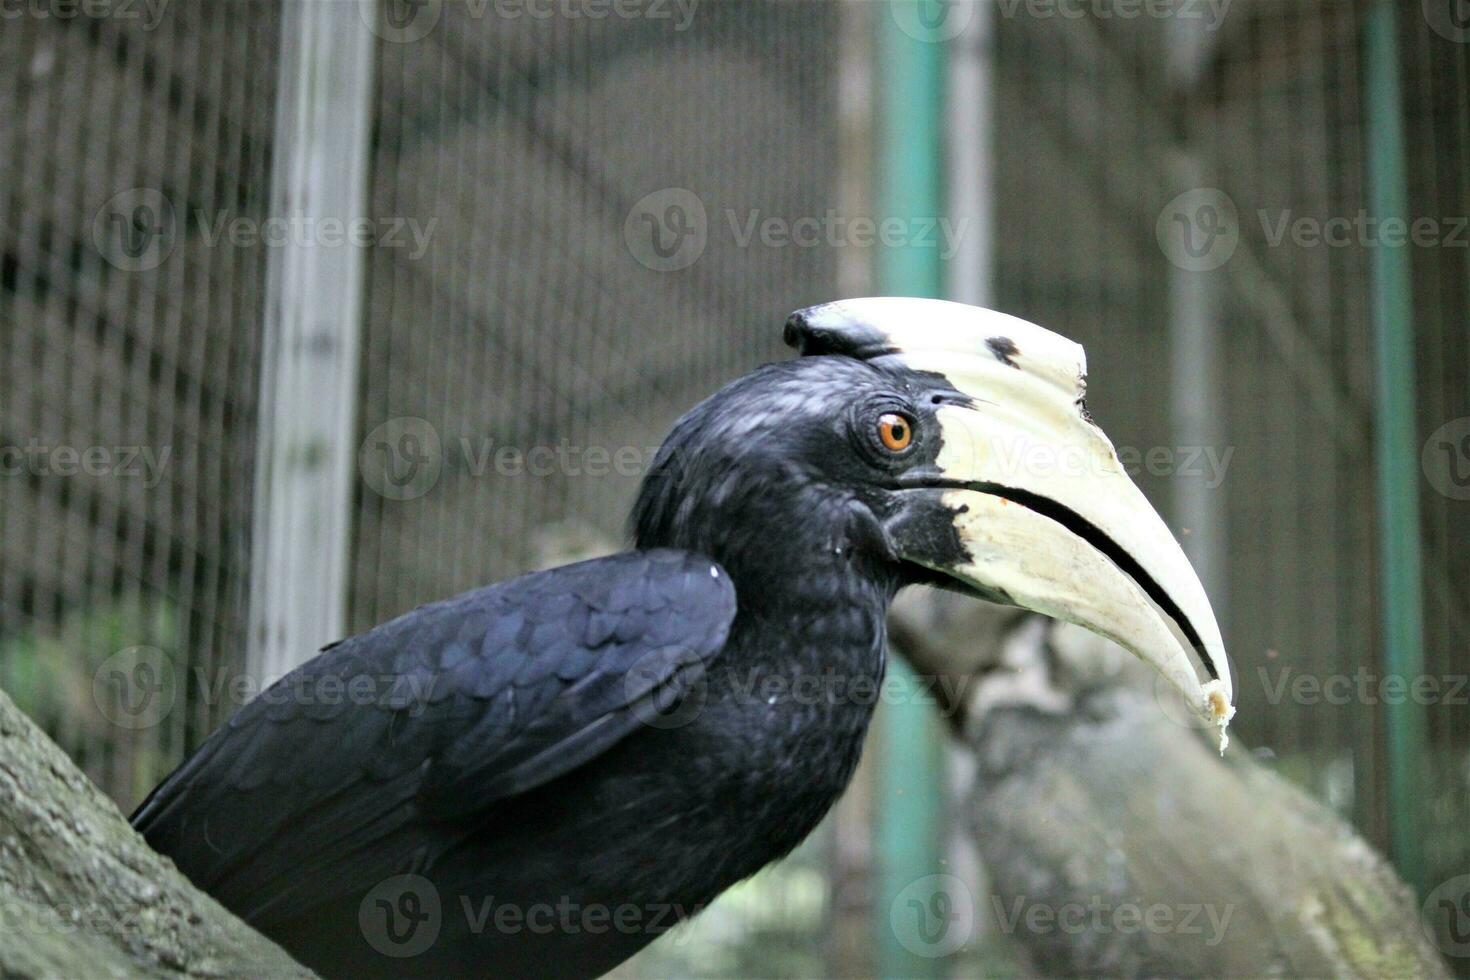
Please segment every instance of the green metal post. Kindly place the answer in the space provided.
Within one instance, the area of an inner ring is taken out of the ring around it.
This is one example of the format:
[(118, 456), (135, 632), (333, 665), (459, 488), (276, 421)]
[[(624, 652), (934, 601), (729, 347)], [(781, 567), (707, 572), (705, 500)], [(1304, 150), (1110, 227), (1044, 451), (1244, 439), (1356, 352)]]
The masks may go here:
[[(1385, 672), (1404, 677), (1408, 684), (1423, 673), (1423, 607), (1419, 497), (1419, 445), (1416, 430), (1414, 340), (1410, 251), (1406, 235), (1397, 235), (1392, 246), (1381, 238), (1371, 251), (1376, 368), (1376, 411), (1375, 454)], [(1390, 0), (1377, 0), (1366, 15), (1364, 56), (1368, 189), (1372, 212), (1382, 223), (1394, 218), (1408, 223), (1408, 194), (1395, 4)], [(1420, 815), (1425, 791), (1426, 723), (1423, 707), (1407, 697), (1397, 704), (1385, 704), (1390, 846), (1395, 863), (1405, 879), (1423, 895), (1425, 883)]]
[[(909, 668), (890, 659), (891, 689), (904, 695), (884, 704), (880, 717), (883, 758), (877, 798), (878, 901), (874, 911), (878, 971), (883, 978), (942, 976), (945, 931), (958, 924), (943, 920), (955, 897), (944, 892), (945, 882), (927, 878), (942, 873), (945, 805), (941, 732), (933, 706), (914, 696), (919, 689)], [(954, 14), (951, 5), (923, 0), (893, 0), (874, 5), (877, 22), (879, 154), (876, 198), (879, 221), (898, 221), (908, 231), (899, 237), (907, 244), (884, 246), (878, 257), (878, 282), (882, 294), (943, 297), (943, 269), (935, 236), (927, 235), (916, 241), (921, 219), (933, 220), (944, 213), (942, 189), (945, 47), (941, 29), (928, 30)]]

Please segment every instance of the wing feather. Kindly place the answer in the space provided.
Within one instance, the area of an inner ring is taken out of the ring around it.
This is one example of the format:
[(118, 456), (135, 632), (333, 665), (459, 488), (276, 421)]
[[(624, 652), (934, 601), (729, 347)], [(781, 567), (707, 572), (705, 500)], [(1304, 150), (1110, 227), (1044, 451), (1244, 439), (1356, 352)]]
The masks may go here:
[(427, 606), (328, 648), (245, 706), (150, 795), (133, 817), (134, 826), (196, 883), (250, 921), (277, 921), (431, 859), (471, 827), (475, 816), (500, 799), (526, 792), (593, 760), (636, 729), (650, 698), (677, 696), (701, 681), (705, 666), (723, 647), (736, 609), (728, 576), (703, 557), (668, 550), (624, 553), (526, 576)]

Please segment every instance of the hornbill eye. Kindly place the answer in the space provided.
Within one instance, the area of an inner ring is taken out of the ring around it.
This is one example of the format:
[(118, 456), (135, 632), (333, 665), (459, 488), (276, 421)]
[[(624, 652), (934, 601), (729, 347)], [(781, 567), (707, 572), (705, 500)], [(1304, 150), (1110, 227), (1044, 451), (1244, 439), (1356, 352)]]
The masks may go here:
[(902, 453), (912, 444), (912, 425), (910, 420), (899, 414), (890, 412), (882, 415), (878, 420), (877, 426), (879, 438), (884, 447), (894, 453)]

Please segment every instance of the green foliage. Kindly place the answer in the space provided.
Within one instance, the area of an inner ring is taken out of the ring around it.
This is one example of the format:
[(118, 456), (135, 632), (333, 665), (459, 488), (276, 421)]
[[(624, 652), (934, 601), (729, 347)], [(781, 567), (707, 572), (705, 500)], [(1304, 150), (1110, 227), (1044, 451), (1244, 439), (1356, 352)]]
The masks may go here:
[[(186, 664), (181, 658), (179, 617), (173, 604), (134, 593), (111, 597), (98, 604), (66, 611), (55, 623), (39, 623), (29, 631), (0, 636), (0, 687), (122, 806), (130, 806), (176, 759), (180, 748), (173, 734), (183, 714), (181, 704), (152, 723), (136, 726), (119, 725), (99, 700), (99, 690), (106, 692), (105, 675), (99, 685), (99, 672), (121, 652), (140, 647), (152, 649), (179, 680), (185, 677)], [(176, 694), (182, 703), (181, 684)]]

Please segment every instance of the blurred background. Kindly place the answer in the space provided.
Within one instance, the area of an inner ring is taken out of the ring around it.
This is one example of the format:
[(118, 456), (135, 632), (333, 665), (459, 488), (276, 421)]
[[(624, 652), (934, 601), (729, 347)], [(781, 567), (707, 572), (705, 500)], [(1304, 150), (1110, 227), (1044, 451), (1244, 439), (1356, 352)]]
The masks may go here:
[[(1234, 658), (1241, 743), (1349, 819), (1422, 893), (1470, 870), (1470, 9), (1464, 0), (979, 0), (975, 3), (529, 0), (337, 2), (23, 1), (0, 8), (0, 347), (0, 683), (126, 811), (243, 699), (323, 643), (433, 599), (617, 543), (636, 482), (673, 419), (724, 382), (784, 353), (779, 330), (789, 310), (841, 296), (887, 292), (944, 295), (1016, 313), (1083, 342), (1090, 356), (1089, 406), (1200, 569)], [(850, 927), (874, 918), (884, 759), (880, 745), (836, 815), (795, 857), (725, 896), (711, 912), (625, 968), (627, 976), (869, 975), (882, 931)], [(1000, 939), (984, 921), (946, 971), (963, 976), (1012, 970)]]

